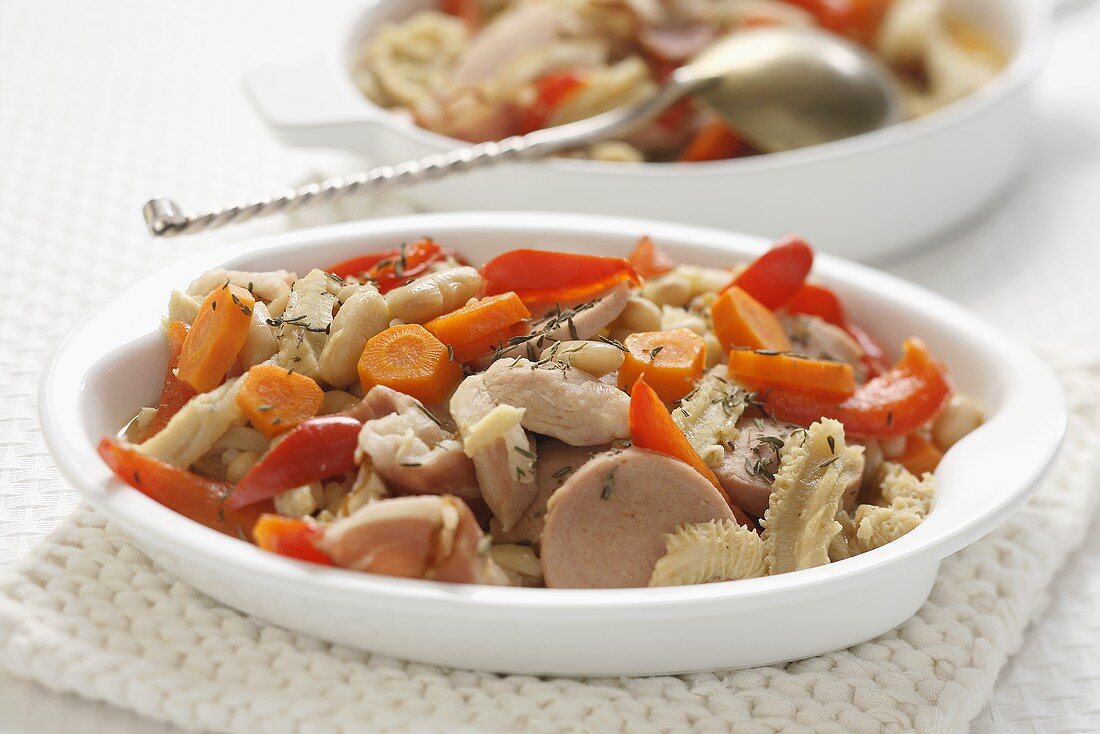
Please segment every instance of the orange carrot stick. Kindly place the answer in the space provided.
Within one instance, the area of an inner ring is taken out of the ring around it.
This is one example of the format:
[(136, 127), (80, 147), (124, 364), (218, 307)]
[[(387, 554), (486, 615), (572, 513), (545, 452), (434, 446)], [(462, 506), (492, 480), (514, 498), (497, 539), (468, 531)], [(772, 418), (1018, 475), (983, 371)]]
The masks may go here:
[[(515, 293), (509, 292), (481, 299), (449, 313), (428, 321), (423, 326), (436, 338), (453, 349), (458, 362), (468, 361), (480, 355), (489, 349), (493, 339), (531, 315), (529, 310)], [(457, 356), (462, 352), (462, 357)]]
[(839, 401), (851, 396), (856, 388), (853, 367), (846, 363), (798, 357), (770, 351), (757, 351), (736, 349), (731, 351), (729, 359), (729, 370), (732, 377), (755, 389), (773, 387), (796, 390)]
[(791, 349), (790, 341), (782, 325), (774, 313), (738, 286), (732, 286), (721, 294), (712, 304), (711, 311), (715, 334), (725, 348), (742, 347), (785, 352)]
[(261, 364), (251, 368), (244, 377), (236, 402), (254, 427), (267, 437), (271, 438), (292, 428), (303, 421), (316, 415), (322, 404), (324, 396), (322, 389), (313, 379), (272, 364)]
[(643, 376), (650, 387), (666, 402), (678, 400), (692, 390), (702, 374), (705, 364), (705, 343), (701, 337), (687, 329), (682, 328), (670, 331), (642, 332), (632, 334), (625, 339), (624, 346), (628, 348), (618, 374), (618, 383), (621, 389), (627, 389)]
[(933, 472), (938, 465), (943, 455), (933, 443), (919, 433), (910, 433), (906, 438), (905, 448), (902, 454), (894, 460), (902, 465), (912, 473), (918, 477), (927, 472)]
[(228, 283), (215, 290), (203, 301), (184, 342), (177, 372), (177, 377), (198, 392), (208, 392), (219, 385), (234, 362), (246, 338), (255, 301), (250, 291)]
[(377, 385), (384, 385), (429, 404), (444, 402), (464, 376), (458, 361), (451, 360), (447, 347), (424, 327), (415, 323), (391, 327), (369, 339), (358, 363), (358, 371), (364, 392)]

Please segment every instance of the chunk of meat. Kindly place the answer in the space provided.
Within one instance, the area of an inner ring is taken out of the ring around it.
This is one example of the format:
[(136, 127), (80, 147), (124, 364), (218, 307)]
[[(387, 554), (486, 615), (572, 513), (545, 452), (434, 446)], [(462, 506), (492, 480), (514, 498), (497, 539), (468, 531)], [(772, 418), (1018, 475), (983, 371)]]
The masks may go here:
[(494, 403), (511, 405), (525, 410), (522, 420), (523, 427), (535, 433), (553, 437), (574, 446), (589, 446), (606, 443), (629, 436), (627, 421), (630, 397), (616, 387), (606, 384), (582, 371), (562, 363), (555, 363), (539, 366), (525, 359), (513, 360), (497, 360), (482, 376), (486, 390)]
[(340, 567), (398, 577), (431, 579), (459, 583), (499, 583), (504, 575), (488, 557), (487, 548), (482, 548), (484, 536), (471, 510), (460, 500), (447, 496), (423, 496), (379, 500), (363, 506), (348, 517), (330, 524), (317, 544)]
[[(568, 307), (555, 308), (531, 325), (527, 339), (500, 352), (496, 357), (524, 357), (537, 360), (543, 349), (556, 342), (574, 340), (588, 340), (617, 319), (626, 306), (630, 291), (629, 285), (625, 282), (620, 282), (598, 299)], [(474, 365), (480, 370), (486, 365)]]
[(295, 273), (282, 270), (258, 272), (240, 271), (233, 271), (222, 268), (218, 268), (207, 272), (197, 278), (190, 284), (187, 293), (201, 299), (227, 282), (249, 290), (258, 298), (268, 303), (287, 296), (297, 277)]
[[(758, 410), (750, 407), (737, 422), (738, 434), (732, 444), (727, 444), (725, 456), (714, 470), (723, 487), (735, 503), (755, 518), (761, 518), (767, 509), (771, 495), (773, 482), (780, 463), (780, 450), (793, 433), (802, 429), (795, 425), (760, 416)], [(856, 499), (861, 481), (857, 478), (845, 488), (843, 503), (845, 507), (852, 506)]]
[(792, 345), (792, 352), (811, 358), (849, 363), (855, 371), (857, 382), (861, 383), (867, 379), (867, 369), (862, 360), (864, 353), (858, 344), (846, 331), (815, 316), (800, 314), (790, 315), (780, 313), (780, 320)]
[(415, 494), (453, 494), (476, 508), (482, 501), (473, 463), (462, 450), (462, 445), (437, 417), (414, 398), (384, 386), (375, 386), (366, 396), (363, 401), (373, 417), (365, 421), (359, 436), (359, 448), (393, 493), (400, 495)]
[[(513, 527), (533, 500), (536, 492), (534, 461), (535, 443), (529, 439), (521, 424), (515, 424), (506, 430), (503, 435), (473, 453), (472, 458), (482, 497), (506, 531)], [(468, 376), (451, 396), (450, 411), (461, 434), (470, 433), (476, 424), (498, 406), (487, 391), (483, 374)]]
[(539, 443), (536, 470), (537, 492), (531, 504), (512, 528), (506, 532), (496, 517), (490, 522), (490, 530), (495, 542), (505, 543), (538, 545), (544, 525), (548, 502), (555, 491), (565, 483), (569, 477), (596, 455), (609, 449), (608, 445), (579, 447), (570, 445), (554, 439)]
[(633, 448), (599, 454), (576, 471), (551, 498), (542, 537), (541, 557), (547, 586), (563, 588), (614, 588), (647, 586), (657, 562), (666, 552), (665, 536), (683, 525), (718, 520), (734, 520), (733, 513), (716, 487), (684, 463), (662, 454)]

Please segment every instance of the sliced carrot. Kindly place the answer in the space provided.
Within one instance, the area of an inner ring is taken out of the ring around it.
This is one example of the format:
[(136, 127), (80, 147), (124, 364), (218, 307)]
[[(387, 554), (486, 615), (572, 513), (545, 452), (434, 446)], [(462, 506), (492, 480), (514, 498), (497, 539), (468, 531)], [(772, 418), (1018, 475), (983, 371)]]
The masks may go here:
[[(454, 351), (456, 360), (463, 362), (481, 355), (508, 329), (530, 317), (531, 313), (518, 296), (512, 291), (478, 300), (452, 312), (426, 322), (423, 327)], [(510, 338), (510, 333), (504, 339)]]
[(172, 321), (167, 328), (167, 339), (169, 350), (169, 357), (158, 407), (143, 436), (142, 441), (150, 439), (162, 430), (176, 413), (196, 394), (195, 390), (176, 376), (175, 371), (178, 366), (181, 352), (190, 326), (183, 321)]
[(691, 391), (702, 375), (705, 364), (705, 342), (701, 337), (687, 329), (681, 328), (669, 331), (631, 333), (624, 342), (627, 352), (618, 374), (618, 383), (621, 389), (628, 389), (641, 377), (645, 377), (645, 381), (666, 403), (678, 400)]
[(918, 477), (927, 472), (934, 472), (944, 454), (929, 440), (919, 433), (914, 432), (906, 436), (906, 441), (903, 453), (894, 460), (902, 465), (912, 473)]
[(731, 500), (715, 474), (697, 453), (680, 428), (675, 424), (659, 394), (647, 382), (642, 375), (632, 386), (628, 417), (628, 426), (633, 446), (664, 454), (686, 463), (712, 483), (729, 505), (740, 523), (750, 527), (755, 526), (745, 513)]
[(461, 345), (451, 347), (455, 361), (461, 364), (471, 361), (499, 348), (503, 347), (514, 334), (512, 328), (505, 328), (489, 335)]
[(447, 347), (423, 326), (415, 324), (392, 326), (369, 339), (358, 363), (358, 370), (363, 390), (367, 391), (377, 385), (383, 385), (416, 398), (424, 403), (435, 404), (444, 402), (464, 376), (459, 362), (451, 360)]
[(246, 339), (255, 302), (251, 292), (227, 282), (204, 299), (187, 335), (181, 353), (177, 374), (180, 379), (198, 392), (208, 392), (220, 384), (233, 364)]
[(675, 262), (656, 246), (650, 237), (643, 235), (627, 260), (639, 277), (648, 279), (670, 271), (675, 267)]
[(292, 428), (307, 419), (316, 415), (322, 405), (324, 394), (321, 388), (313, 379), (272, 364), (261, 364), (253, 367), (247, 372), (237, 396), (236, 402), (253, 426), (267, 437), (271, 438)]
[(736, 157), (742, 151), (743, 143), (739, 136), (722, 120), (715, 118), (704, 123), (684, 148), (679, 157), (680, 162), (696, 162), (720, 160)]
[(847, 363), (806, 358), (769, 351), (735, 349), (730, 352), (729, 366), (730, 376), (754, 388), (774, 387), (797, 390), (830, 399), (843, 400), (855, 393), (856, 386), (853, 367)]
[(739, 287), (733, 286), (720, 294), (711, 307), (711, 311), (715, 335), (726, 349), (737, 347), (785, 352), (791, 350), (791, 343), (782, 325), (773, 312)]
[(335, 565), (331, 558), (316, 547), (315, 543), (323, 534), (322, 527), (313, 521), (289, 518), (274, 514), (264, 514), (259, 517), (252, 531), (253, 541), (262, 549), (296, 559), (330, 566)]

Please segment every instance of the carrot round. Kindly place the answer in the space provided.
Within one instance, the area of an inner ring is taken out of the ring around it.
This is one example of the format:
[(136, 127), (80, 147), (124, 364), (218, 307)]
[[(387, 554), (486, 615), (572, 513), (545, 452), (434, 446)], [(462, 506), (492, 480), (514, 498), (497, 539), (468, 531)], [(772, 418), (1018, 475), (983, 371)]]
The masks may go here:
[(316, 415), (322, 405), (324, 394), (321, 388), (313, 379), (272, 364), (261, 364), (251, 368), (244, 377), (236, 402), (253, 426), (267, 437), (271, 438), (292, 428), (303, 421)]
[(182, 347), (177, 374), (180, 379), (198, 392), (207, 392), (220, 385), (236, 358), (246, 339), (255, 301), (249, 290), (227, 283), (208, 295), (201, 305)]
[(172, 321), (167, 328), (167, 339), (169, 351), (169, 357), (158, 407), (143, 436), (142, 441), (150, 439), (162, 430), (170, 420), (196, 393), (192, 387), (178, 378), (175, 372), (178, 366), (184, 343), (189, 330), (189, 325), (181, 321)]
[(927, 472), (934, 472), (944, 454), (930, 441), (919, 433), (912, 433), (907, 436), (904, 450), (900, 456), (893, 460), (901, 464), (909, 471), (918, 477)]
[(618, 374), (618, 383), (621, 389), (627, 389), (641, 377), (645, 376), (645, 381), (666, 403), (678, 400), (691, 391), (701, 376), (705, 365), (705, 342), (701, 337), (687, 329), (682, 328), (670, 331), (642, 332), (629, 335), (623, 344), (627, 350)]
[(736, 349), (731, 351), (729, 358), (729, 372), (732, 377), (755, 388), (775, 387), (800, 391), (831, 399), (842, 400), (849, 397), (855, 392), (856, 386), (853, 367), (848, 363), (805, 358), (768, 351), (757, 351)]
[(451, 347), (458, 362), (468, 361), (481, 355), (495, 344), (498, 338), (508, 339), (512, 335), (503, 333), (530, 316), (530, 312), (519, 297), (513, 291), (483, 298), (454, 311), (426, 322), (423, 326), (442, 343)]
[(636, 447), (661, 453), (686, 463), (711, 482), (730, 506), (739, 522), (749, 527), (753, 527), (751, 520), (731, 499), (714, 473), (698, 454), (679, 427), (675, 424), (661, 398), (642, 376), (633, 384), (628, 413), (628, 426), (632, 444)]
[(368, 391), (376, 385), (384, 385), (429, 404), (444, 402), (464, 376), (459, 362), (452, 360), (446, 346), (423, 326), (415, 324), (392, 326), (368, 340), (358, 363), (358, 370), (363, 390)]
[(649, 236), (643, 236), (635, 247), (628, 259), (629, 264), (633, 267), (639, 277), (648, 279), (670, 271), (675, 267), (674, 261), (655, 245)]
[(715, 335), (726, 349), (741, 347), (785, 352), (791, 350), (791, 343), (782, 325), (774, 313), (738, 286), (732, 286), (721, 294), (712, 304), (711, 311)]

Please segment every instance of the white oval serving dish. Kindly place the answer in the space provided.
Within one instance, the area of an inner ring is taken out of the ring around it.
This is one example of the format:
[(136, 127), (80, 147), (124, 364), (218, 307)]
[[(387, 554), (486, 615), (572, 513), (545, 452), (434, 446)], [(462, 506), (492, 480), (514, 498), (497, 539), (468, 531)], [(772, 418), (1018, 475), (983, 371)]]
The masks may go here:
[(123, 290), (88, 315), (60, 344), (44, 374), (39, 398), (46, 442), (67, 480), (163, 567), (221, 602), (281, 625), (342, 644), (408, 659), (464, 668), (536, 674), (621, 675), (670, 673), (775, 663), (839, 649), (877, 636), (909, 618), (927, 598), (941, 560), (992, 530), (1020, 506), (1052, 458), (1063, 434), (1065, 416), (1059, 385), (1050, 371), (1028, 352), (959, 307), (927, 291), (868, 268), (823, 255), (815, 263), (815, 276), (841, 293), (855, 321), (890, 345), (913, 333), (922, 336), (950, 368), (957, 386), (987, 405), (989, 420), (947, 453), (937, 472), (940, 487), (933, 511), (921, 526), (892, 544), (841, 563), (774, 577), (678, 588), (595, 590), (505, 588), (398, 579), (308, 565), (280, 557), (203, 527), (159, 505), (114, 478), (95, 452), (100, 437), (117, 432), (139, 407), (156, 401), (167, 356), (160, 325), (169, 292), (211, 267), (309, 269), (429, 234), (478, 262), (515, 246), (556, 248), (595, 253), (626, 253), (645, 232), (678, 261), (724, 266), (751, 258), (767, 244), (755, 238), (674, 224), (576, 215), (468, 213), (429, 215), (359, 222), (241, 243), (187, 257)]
[[(498, 166), (493, 169), (458, 175), (408, 189), (408, 197), (433, 210), (506, 209), (569, 211), (646, 217), (734, 229), (770, 237), (797, 230), (824, 251), (864, 260), (924, 241), (982, 209), (1013, 180), (1027, 154), (1026, 134), (1031, 120), (1031, 82), (1042, 61), (1049, 20), (1046, 4), (1029, 0), (951, 0), (951, 5), (992, 35), (1010, 54), (1011, 62), (991, 83), (967, 97), (927, 116), (865, 135), (797, 151), (718, 162), (687, 164), (628, 164), (561, 159)], [(391, 164), (458, 147), (464, 143), (425, 130), (369, 101), (354, 85), (349, 72), (355, 49), (381, 25), (436, 4), (436, 0), (381, 0), (365, 4), (326, 39), (324, 55), (314, 61), (258, 71), (245, 78), (246, 89), (258, 112), (283, 142), (291, 145), (345, 149), (362, 155), (374, 164)]]

